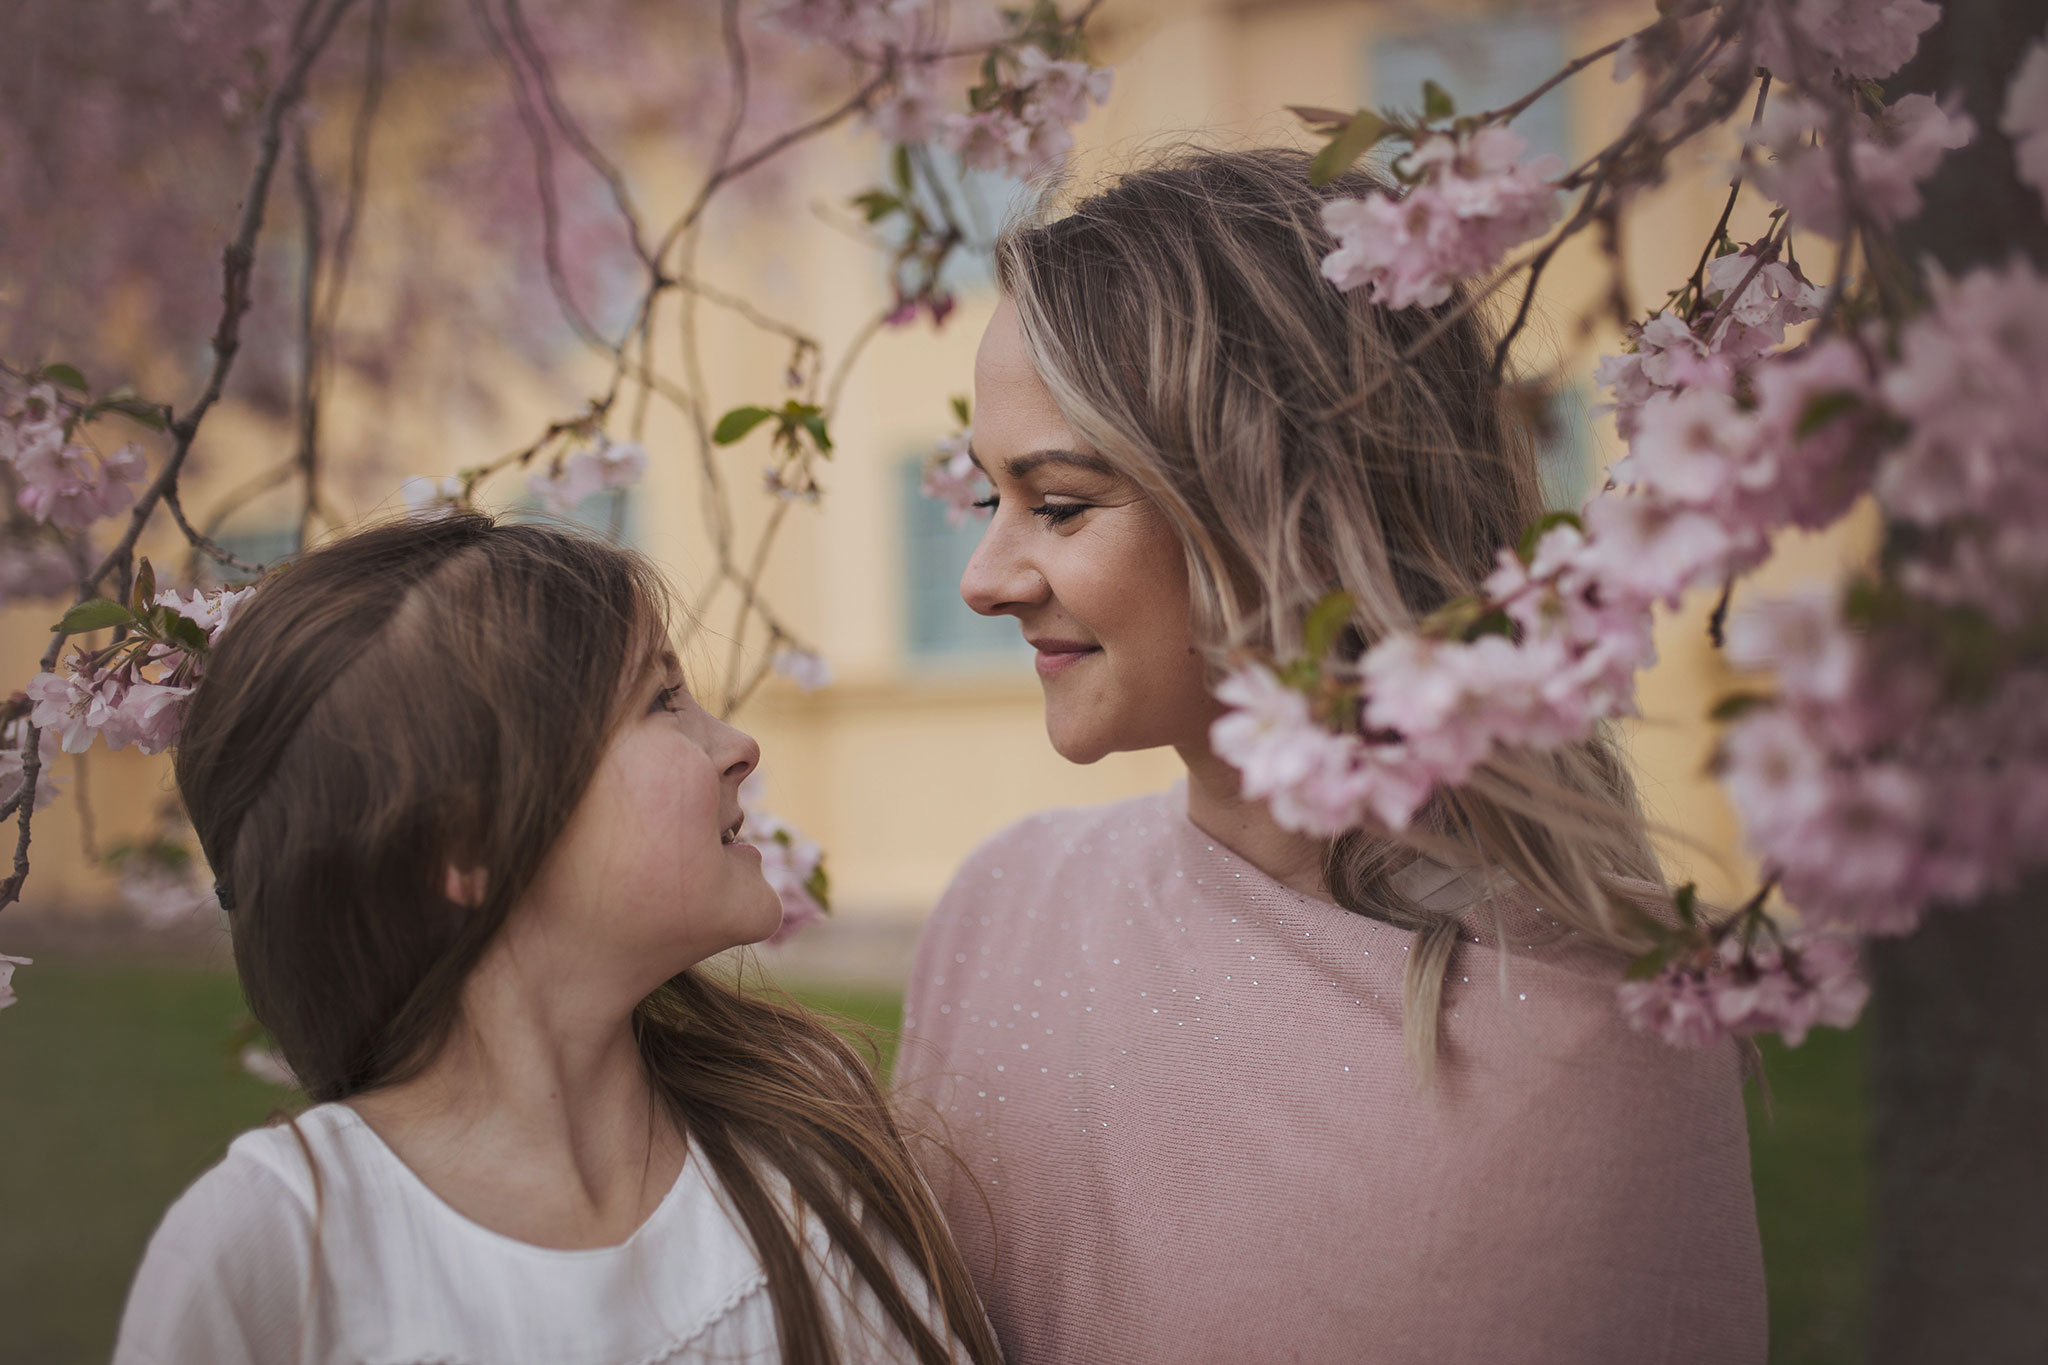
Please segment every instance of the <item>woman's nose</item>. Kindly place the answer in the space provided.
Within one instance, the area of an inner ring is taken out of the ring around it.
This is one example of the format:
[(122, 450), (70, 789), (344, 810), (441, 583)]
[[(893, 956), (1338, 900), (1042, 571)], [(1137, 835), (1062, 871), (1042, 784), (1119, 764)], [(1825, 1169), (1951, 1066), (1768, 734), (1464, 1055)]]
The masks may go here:
[(1011, 537), (995, 524), (991, 524), (964, 570), (960, 584), (961, 598), (977, 613), (989, 616), (1011, 614), (1044, 601), (1049, 595), (1049, 587), (1043, 575), (1027, 563), (1011, 544)]

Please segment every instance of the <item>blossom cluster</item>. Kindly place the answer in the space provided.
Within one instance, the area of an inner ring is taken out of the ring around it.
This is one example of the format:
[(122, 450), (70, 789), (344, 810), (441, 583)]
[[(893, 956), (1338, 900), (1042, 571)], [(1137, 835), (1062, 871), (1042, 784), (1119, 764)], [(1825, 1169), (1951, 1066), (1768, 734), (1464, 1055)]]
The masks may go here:
[(1830, 114), (1820, 103), (1793, 95), (1774, 101), (1750, 137), (1769, 157), (1753, 169), (1759, 188), (1783, 205), (1797, 226), (1831, 237), (1842, 237), (1857, 209), (1876, 225), (1888, 226), (1918, 214), (1923, 202), (1918, 185), (1934, 172), (1947, 152), (1968, 144), (1976, 133), (1974, 121), (1954, 105), (1947, 107), (1925, 94), (1908, 94), (1883, 109), (1876, 117), (1854, 112), (1846, 121), (1847, 156), (1853, 176), (1854, 198), (1846, 195), (1838, 171)]
[(740, 800), (744, 816), (742, 836), (762, 854), (764, 877), (781, 899), (783, 910), (782, 924), (767, 941), (778, 944), (820, 920), (829, 910), (828, 880), (825, 872), (822, 847), (794, 827), (768, 811), (763, 804), (763, 788), (758, 769), (741, 784)]
[(572, 512), (583, 500), (602, 492), (636, 486), (644, 476), (648, 459), (646, 449), (637, 443), (614, 442), (600, 432), (588, 446), (556, 457), (548, 467), (529, 476), (529, 491), (549, 511), (565, 515)]
[(1747, 943), (1745, 934), (1729, 933), (1718, 948), (1683, 956), (1644, 980), (1627, 981), (1617, 989), (1621, 1012), (1634, 1028), (1653, 1032), (1675, 1046), (1701, 1048), (1727, 1038), (1768, 1032), (1779, 1034), (1787, 1045), (1797, 1047), (1815, 1025), (1844, 1028), (1854, 1024), (1868, 998), (1868, 986), (1857, 974), (1854, 941), (1836, 936), (1793, 936), (1781, 941)]
[(97, 654), (81, 650), (59, 670), (42, 672), (29, 682), (30, 720), (67, 753), (85, 753), (96, 737), (114, 751), (132, 745), (148, 755), (162, 752), (174, 743), (196, 679), (200, 656), (217, 641), (239, 605), (254, 589), (193, 593), (189, 601), (168, 590), (155, 595), (121, 623), (136, 633)]
[(921, 486), (922, 493), (943, 505), (949, 525), (960, 526), (971, 516), (979, 514), (978, 506), (989, 492), (988, 481), (971, 454), (971, 429), (964, 430), (942, 439), (925, 466)]
[(1036, 46), (1026, 45), (1015, 50), (1015, 79), (985, 97), (971, 113), (949, 115), (938, 130), (938, 140), (970, 169), (999, 171), (1020, 179), (1031, 176), (1058, 162), (1073, 146), (1072, 126), (1085, 119), (1091, 106), (1107, 102), (1113, 73), (1082, 61), (1054, 59)]
[(139, 446), (127, 444), (106, 456), (74, 438), (79, 407), (66, 401), (54, 383), (42, 382), (0, 396), (0, 460), (10, 467), (17, 481), (17, 504), (39, 522), (70, 532), (81, 532), (100, 520), (126, 510), (135, 502), (135, 487), (147, 477), (147, 464)]
[(1322, 262), (1322, 274), (1342, 290), (1365, 289), (1372, 300), (1390, 308), (1431, 307), (1448, 300), (1455, 280), (1487, 271), (1513, 246), (1541, 234), (1555, 222), (1560, 211), (1555, 181), (1565, 168), (1558, 158), (1547, 155), (1525, 163), (1526, 141), (1505, 126), (1490, 123), (1470, 132), (1434, 132), (1421, 139), (1395, 169), (1413, 186), (1398, 198), (1380, 195), (1332, 201), (1324, 208), (1324, 225), (1339, 244)]
[(1999, 128), (2012, 140), (2018, 178), (2033, 188), (2048, 210), (2048, 38), (2034, 44), (2023, 57), (2009, 85)]

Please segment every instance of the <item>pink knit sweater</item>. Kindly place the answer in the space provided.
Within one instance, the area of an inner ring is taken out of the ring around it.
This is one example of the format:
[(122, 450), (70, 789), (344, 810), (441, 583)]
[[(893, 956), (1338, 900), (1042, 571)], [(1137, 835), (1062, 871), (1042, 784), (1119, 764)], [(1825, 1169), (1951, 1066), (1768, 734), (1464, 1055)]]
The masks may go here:
[[(1409, 934), (1284, 888), (1191, 825), (1180, 789), (1110, 807), (1041, 814), (996, 837), (969, 858), (941, 903), (919, 949), (898, 1066), (914, 1124), (935, 1114), (958, 1160), (931, 1152), (927, 1165), (1012, 1360), (1019, 1365), (1232, 1362), (1624, 1363), (1764, 1361), (1765, 1303), (1737, 1058), (1732, 1049), (1688, 1054), (1626, 1028), (1613, 1003), (1618, 964), (1573, 940), (1501, 952), (1478, 914), (1452, 960), (1436, 1085), (1420, 1092), (1405, 1061), (1399, 1010)], [(1534, 906), (1506, 900), (1511, 944), (1550, 923)]]

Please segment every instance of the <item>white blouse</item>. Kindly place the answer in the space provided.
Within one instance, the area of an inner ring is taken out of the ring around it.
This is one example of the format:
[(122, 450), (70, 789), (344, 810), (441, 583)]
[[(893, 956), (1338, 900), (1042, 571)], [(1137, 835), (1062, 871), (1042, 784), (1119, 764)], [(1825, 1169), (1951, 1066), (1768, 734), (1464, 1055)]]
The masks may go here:
[[(297, 1118), (296, 1128), (284, 1124), (247, 1133), (169, 1209), (148, 1247), (124, 1312), (114, 1365), (656, 1365), (780, 1361), (778, 1337), (763, 1268), (707, 1164), (693, 1154), (658, 1207), (624, 1244), (600, 1249), (560, 1250), (525, 1244), (485, 1228), (444, 1204), (345, 1104), (321, 1104)], [(914, 1361), (915, 1353), (814, 1218), (804, 1232), (827, 1314), (849, 1363)], [(943, 1341), (948, 1338), (937, 1299), (898, 1248), (893, 1257), (900, 1285)]]

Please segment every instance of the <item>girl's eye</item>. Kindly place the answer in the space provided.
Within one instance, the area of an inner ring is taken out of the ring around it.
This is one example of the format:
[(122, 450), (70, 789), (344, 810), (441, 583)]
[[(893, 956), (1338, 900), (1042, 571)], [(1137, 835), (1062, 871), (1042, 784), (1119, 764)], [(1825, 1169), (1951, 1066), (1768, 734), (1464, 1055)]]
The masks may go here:
[(656, 695), (653, 708), (673, 713), (677, 711), (675, 700), (681, 690), (678, 686), (672, 686), (661, 689)]
[(985, 498), (973, 502), (969, 505), (974, 509), (992, 512), (998, 507), (1000, 500), (997, 495), (992, 494)]

